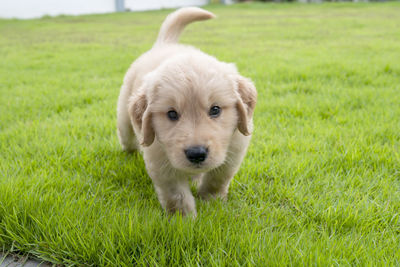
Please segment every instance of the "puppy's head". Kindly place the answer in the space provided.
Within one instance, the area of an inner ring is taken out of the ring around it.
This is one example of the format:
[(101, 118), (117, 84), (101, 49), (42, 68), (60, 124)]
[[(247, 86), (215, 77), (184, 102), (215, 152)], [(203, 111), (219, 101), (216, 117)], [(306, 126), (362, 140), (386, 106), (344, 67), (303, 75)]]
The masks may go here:
[(150, 146), (156, 138), (163, 148), (172, 166), (177, 169), (193, 173), (205, 171), (218, 167), (226, 161), (229, 144), (234, 133), (237, 129), (244, 135), (250, 135), (251, 127), (249, 123), (255, 107), (257, 94), (254, 86), (251, 81), (239, 75), (233, 65), (220, 62), (213, 57), (205, 56), (197, 58), (192, 55), (175, 58), (166, 62), (157, 69), (145, 77), (142, 86), (131, 100), (129, 110), (132, 121), (143, 134), (142, 146)]

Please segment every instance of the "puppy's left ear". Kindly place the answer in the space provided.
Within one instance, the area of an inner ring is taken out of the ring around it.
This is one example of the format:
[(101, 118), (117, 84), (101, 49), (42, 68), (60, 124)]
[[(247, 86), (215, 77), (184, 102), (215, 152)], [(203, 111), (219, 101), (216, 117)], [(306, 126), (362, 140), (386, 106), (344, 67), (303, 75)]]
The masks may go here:
[(246, 136), (250, 135), (251, 131), (249, 121), (252, 117), (255, 107), (257, 100), (257, 92), (255, 87), (251, 80), (240, 76), (236, 79), (238, 94), (239, 92), (238, 99), (236, 106), (238, 111), (239, 118), (238, 121), (238, 128), (241, 133)]
[(132, 124), (136, 124), (141, 131), (142, 135), (142, 140), (141, 144), (144, 146), (150, 146), (153, 142), (155, 138), (155, 134), (152, 125), (152, 113), (149, 111), (147, 98), (144, 94), (135, 95), (130, 101), (129, 112), (131, 118)]

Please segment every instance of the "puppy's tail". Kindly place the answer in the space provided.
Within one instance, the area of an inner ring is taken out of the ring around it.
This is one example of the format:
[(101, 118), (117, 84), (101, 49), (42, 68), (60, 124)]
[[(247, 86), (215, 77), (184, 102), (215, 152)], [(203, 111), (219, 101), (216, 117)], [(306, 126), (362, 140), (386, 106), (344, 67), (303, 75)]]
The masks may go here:
[(179, 9), (167, 16), (161, 27), (158, 37), (155, 43), (155, 46), (165, 44), (177, 43), (182, 32), (185, 26), (190, 23), (197, 21), (206, 20), (214, 18), (215, 16), (214, 14), (203, 9), (196, 7), (185, 7)]

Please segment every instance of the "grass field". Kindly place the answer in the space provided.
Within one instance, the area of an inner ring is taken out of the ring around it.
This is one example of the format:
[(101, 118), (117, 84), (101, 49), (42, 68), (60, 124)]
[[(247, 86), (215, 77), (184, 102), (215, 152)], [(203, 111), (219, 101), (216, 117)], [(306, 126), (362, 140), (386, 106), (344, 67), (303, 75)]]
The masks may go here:
[(48, 18), (33, 20), (0, 20), (0, 251), (27, 255), (65, 265), (128, 266), (133, 264), (175, 266), (187, 265), (220, 266), (250, 265), (259, 266), (308, 265), (400, 265), (400, 3), (376, 4), (333, 4), (311, 5), (287, 4), (244, 4), (226, 7), (213, 5), (206, 8), (218, 15), (217, 19), (190, 25), (182, 37), (182, 42), (192, 44), (224, 61), (235, 62), (242, 74), (252, 78), (258, 89), (259, 97), (255, 115), (255, 130), (249, 151), (231, 186), (228, 201), (197, 202), (198, 218), (193, 220), (175, 216), (169, 219), (162, 211), (139, 154), (127, 155), (120, 150), (116, 134), (116, 103), (123, 77), (131, 62), (150, 47), (155, 39), (161, 22), (170, 11)]

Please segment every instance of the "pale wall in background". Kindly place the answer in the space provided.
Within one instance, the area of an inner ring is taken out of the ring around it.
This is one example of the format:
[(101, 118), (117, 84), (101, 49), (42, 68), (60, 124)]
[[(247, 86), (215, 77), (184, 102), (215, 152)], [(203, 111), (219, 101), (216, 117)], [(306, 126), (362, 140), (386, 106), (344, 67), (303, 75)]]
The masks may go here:
[[(0, 0), (0, 18), (19, 18), (23, 19), (36, 18), (48, 15), (52, 16), (61, 15), (76, 15), (98, 13), (108, 13), (116, 11), (116, 5), (115, 0)], [(125, 8), (129, 10), (136, 11), (169, 8), (174, 8), (184, 6), (189, 6), (193, 5), (198, 6), (207, 4), (209, 0), (129, 0), (125, 0)]]
[(140, 0), (125, 0), (125, 8), (134, 11), (138, 11), (155, 9), (170, 8), (175, 8), (185, 6), (199, 6), (208, 4), (209, 0), (144, 0), (146, 1)]

